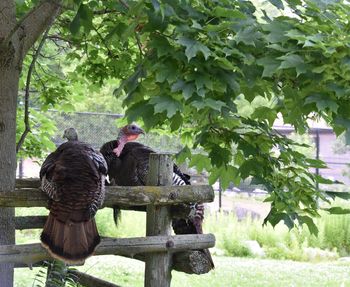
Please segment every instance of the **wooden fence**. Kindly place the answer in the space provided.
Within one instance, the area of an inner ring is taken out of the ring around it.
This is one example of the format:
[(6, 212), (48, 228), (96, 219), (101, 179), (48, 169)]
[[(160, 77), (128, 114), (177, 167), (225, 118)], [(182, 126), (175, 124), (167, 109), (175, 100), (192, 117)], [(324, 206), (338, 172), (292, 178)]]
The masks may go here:
[[(103, 207), (118, 207), (122, 209), (131, 209), (147, 212), (146, 231), (146, 237), (132, 238), (102, 238), (101, 242), (95, 251), (94, 255), (119, 255), (145, 261), (145, 277), (144, 286), (149, 287), (159, 286), (164, 287), (170, 286), (172, 269), (188, 273), (202, 274), (210, 271), (211, 267), (207, 259), (200, 250), (215, 246), (215, 236), (210, 234), (171, 235), (171, 218), (186, 218), (190, 210), (188, 204), (196, 202), (212, 202), (214, 198), (214, 193), (211, 186), (172, 186), (172, 169), (173, 163), (169, 154), (150, 154), (150, 167), (147, 186), (129, 187), (107, 186), (105, 199)], [(48, 207), (48, 197), (39, 190), (40, 183), (38, 179), (16, 180), (16, 191), (0, 192), (0, 207)], [(16, 267), (32, 266), (40, 262), (51, 258), (47, 251), (38, 242), (33, 244), (9, 245), (0, 246), (0, 263), (14, 263)], [(47, 216), (28, 216), (26, 217), (16, 217), (16, 229), (42, 228)], [(73, 271), (83, 286), (118, 286), (113, 284), (77, 271)]]

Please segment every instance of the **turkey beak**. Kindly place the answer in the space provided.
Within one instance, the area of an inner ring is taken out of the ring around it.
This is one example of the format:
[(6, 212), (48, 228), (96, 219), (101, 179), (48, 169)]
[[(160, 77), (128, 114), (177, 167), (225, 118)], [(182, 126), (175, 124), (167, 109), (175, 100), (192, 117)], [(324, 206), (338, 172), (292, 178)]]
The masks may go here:
[(145, 135), (145, 133), (143, 129), (139, 128), (139, 132), (138, 130), (139, 134), (141, 134)]
[(66, 139), (67, 138), (66, 131), (65, 131), (62, 137), (64, 139)]

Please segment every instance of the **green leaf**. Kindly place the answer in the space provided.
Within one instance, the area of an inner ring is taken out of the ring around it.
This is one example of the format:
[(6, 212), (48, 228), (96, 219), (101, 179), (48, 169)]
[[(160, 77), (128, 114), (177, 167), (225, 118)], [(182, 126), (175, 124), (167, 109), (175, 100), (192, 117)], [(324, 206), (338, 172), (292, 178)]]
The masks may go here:
[(217, 58), (216, 60), (219, 66), (223, 68), (224, 69), (232, 71), (234, 71), (238, 68), (235, 65), (225, 58)]
[(245, 19), (246, 17), (247, 16), (240, 11), (238, 10), (233, 10), (225, 8), (220, 6), (216, 6), (212, 12), (214, 16), (221, 17), (232, 18)]
[(240, 30), (233, 38), (237, 43), (238, 44), (241, 42), (247, 45), (250, 45), (255, 47), (255, 42), (259, 39), (261, 38), (261, 33), (254, 28), (256, 27), (245, 27), (245, 28)]
[(291, 229), (294, 227), (294, 223), (293, 221), (288, 214), (284, 213), (279, 213), (275, 210), (272, 211), (274, 212), (270, 211), (270, 212), (266, 218), (264, 220), (264, 224), (267, 224), (267, 222), (271, 222), (270, 223), (274, 228), (282, 219), (289, 229)]
[(183, 118), (181, 114), (178, 111), (171, 119), (171, 123), (170, 125), (171, 131), (175, 131), (179, 129), (183, 122)]
[(158, 58), (162, 58), (161, 57), (170, 53), (171, 53), (172, 49), (172, 48), (168, 40), (164, 37), (158, 36), (157, 34), (152, 40), (149, 45), (151, 46), (149, 47), (155, 48), (157, 51)]
[(191, 167), (195, 166), (197, 171), (201, 173), (204, 169), (208, 171), (210, 170), (211, 166), (209, 157), (206, 155), (198, 154), (194, 154), (196, 155), (192, 155), (192, 158), (189, 164), (190, 168)]
[(277, 8), (283, 10), (284, 10), (284, 6), (282, 1), (280, 0), (268, 0), (269, 2)]
[(215, 100), (210, 98), (205, 99), (200, 101), (194, 101), (190, 104), (193, 106), (197, 108), (197, 110), (200, 110), (206, 108), (210, 108), (214, 110), (221, 111), (222, 107), (226, 106), (227, 105), (223, 102), (219, 100)]
[(305, 160), (309, 165), (310, 167), (315, 168), (327, 168), (327, 167), (326, 163), (321, 160), (314, 159), (308, 158), (305, 159)]
[(218, 167), (213, 167), (210, 172), (210, 174), (208, 180), (209, 184), (212, 185), (218, 180), (221, 174), (223, 169), (224, 169), (224, 167), (216, 168)]
[(237, 186), (239, 183), (239, 179), (240, 179), (238, 175), (238, 170), (237, 168), (230, 165), (227, 166), (220, 171), (222, 171), (220, 175), (220, 183), (223, 190), (226, 190), (229, 186), (231, 182), (234, 182)]
[(257, 64), (264, 67), (262, 77), (272, 77), (275, 72), (277, 71), (279, 66), (280, 66), (281, 62), (274, 59), (274, 58), (269, 57), (265, 57), (258, 60), (257, 59)]
[(230, 156), (231, 154), (229, 150), (225, 148), (223, 148), (219, 146), (213, 146), (211, 151), (209, 152), (209, 156), (213, 165), (217, 167), (223, 166), (225, 163), (229, 162)]
[(330, 213), (331, 214), (350, 214), (350, 209), (345, 209), (341, 207), (332, 207), (330, 208), (321, 208), (324, 210)]
[(338, 198), (344, 199), (345, 200), (349, 200), (350, 198), (350, 192), (339, 192), (329, 191), (324, 192), (333, 199)]
[(294, 54), (292, 54), (288, 55), (282, 56), (276, 59), (278, 59), (283, 60), (280, 66), (279, 65), (279, 69), (284, 69), (295, 68), (297, 73), (297, 75), (299, 75), (306, 72), (307, 68), (303, 58), (298, 55)]
[(81, 24), (80, 19), (80, 15), (78, 11), (77, 13), (72, 22), (71, 22), (69, 27), (72, 34), (75, 35), (79, 32), (80, 26)]
[(318, 229), (317, 227), (311, 218), (307, 216), (299, 216), (298, 218), (300, 223), (302, 224), (306, 224), (311, 234), (314, 234), (316, 237), (318, 233)]
[(186, 47), (185, 52), (186, 56), (188, 60), (189, 61), (196, 56), (198, 52), (200, 52), (205, 56), (203, 57), (207, 60), (211, 53), (208, 47), (197, 41), (186, 37), (184, 36), (181, 37), (180, 36), (177, 42), (181, 45)]
[(176, 155), (177, 162), (180, 163), (184, 163), (187, 158), (191, 158), (191, 151), (187, 145), (185, 145)]
[(192, 96), (196, 89), (195, 88), (194, 84), (192, 83), (187, 83), (183, 88), (183, 95), (185, 99), (186, 100), (187, 100), (192, 97)]
[(261, 120), (266, 119), (267, 119), (271, 126), (272, 126), (275, 121), (277, 117), (277, 111), (271, 108), (262, 106), (263, 107), (258, 107), (253, 113), (251, 116), (252, 118), (256, 118)]
[(327, 110), (337, 113), (339, 106), (336, 102), (336, 101), (327, 97), (327, 95), (317, 94), (312, 94), (305, 99), (305, 102), (306, 104), (311, 103), (315, 103), (319, 111), (327, 111)]
[(168, 118), (174, 117), (173, 116), (177, 113), (175, 112), (180, 111), (182, 110), (182, 106), (180, 102), (176, 101), (175, 99), (171, 97), (157, 96), (158, 97), (153, 97), (149, 102), (149, 103), (154, 105), (154, 109), (155, 113), (159, 113), (166, 112)]
[(93, 17), (93, 13), (89, 7), (88, 5), (81, 4), (79, 8), (78, 12), (80, 16), (81, 23), (84, 27), (86, 33), (88, 33), (93, 28), (92, 21)]

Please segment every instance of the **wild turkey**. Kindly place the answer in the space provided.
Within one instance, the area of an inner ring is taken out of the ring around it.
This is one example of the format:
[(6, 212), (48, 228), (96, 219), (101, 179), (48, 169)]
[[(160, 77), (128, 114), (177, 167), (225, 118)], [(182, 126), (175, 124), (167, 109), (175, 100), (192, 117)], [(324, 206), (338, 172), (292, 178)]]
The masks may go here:
[[(106, 143), (101, 147), (100, 151), (105, 158), (108, 166), (108, 174), (111, 184), (115, 184), (121, 186), (135, 186), (146, 185), (146, 180), (149, 168), (149, 154), (155, 152), (154, 150), (140, 143), (128, 141), (137, 139), (140, 134), (144, 134), (143, 130), (134, 124), (123, 127), (120, 131), (117, 138), (118, 139)], [(204, 208), (202, 204), (193, 204), (188, 218), (184, 219), (173, 219), (172, 223), (175, 234), (203, 234), (202, 227)], [(179, 168), (174, 163), (173, 172), (173, 185), (190, 185), (190, 176), (181, 172)], [(204, 250), (211, 262), (213, 269), (214, 265), (212, 259), (208, 250)], [(119, 210), (115, 208), (114, 213), (116, 223), (119, 214)]]
[(68, 142), (62, 144), (52, 153), (45, 160), (40, 170), (41, 188), (49, 197), (49, 208), (50, 212), (41, 235), (41, 240), (42, 244), (49, 252), (53, 257), (64, 261), (67, 263), (78, 263), (83, 261), (93, 253), (96, 247), (100, 242), (100, 237), (97, 230), (94, 216), (103, 202), (105, 193), (105, 178), (107, 174), (107, 165), (102, 155), (88, 144), (78, 141), (77, 132), (72, 128), (65, 130), (64, 137), (68, 138)]

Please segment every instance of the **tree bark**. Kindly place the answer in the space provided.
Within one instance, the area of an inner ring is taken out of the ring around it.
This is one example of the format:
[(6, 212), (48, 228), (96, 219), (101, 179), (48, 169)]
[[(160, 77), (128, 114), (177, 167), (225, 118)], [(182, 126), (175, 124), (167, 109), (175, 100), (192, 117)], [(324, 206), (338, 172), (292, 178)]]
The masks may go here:
[[(15, 184), (16, 162), (16, 153), (15, 149), (16, 145), (16, 114), (18, 87), (18, 83), (20, 70), (13, 61), (6, 62), (0, 57), (0, 177), (1, 181), (0, 188), (0, 192), (10, 190), (14, 190)], [(1, 228), (0, 237), (0, 245), (14, 244), (15, 242), (14, 208), (0, 208), (0, 224)], [(5, 287), (10, 287), (13, 283), (13, 265), (7, 264), (0, 264), (0, 286)], [(9, 58), (14, 56), (9, 53)]]
[[(21, 21), (17, 22), (16, 17), (16, 5), (14, 0), (1, 0), (0, 3), (0, 192), (14, 190), (15, 186), (16, 164), (16, 116), (19, 80), (20, 75), (24, 58), (29, 49), (51, 23), (59, 13), (61, 0), (41, 1)], [(15, 231), (14, 208), (0, 208), (0, 245), (15, 244)], [(13, 264), (0, 264), (0, 287), (13, 287)]]

